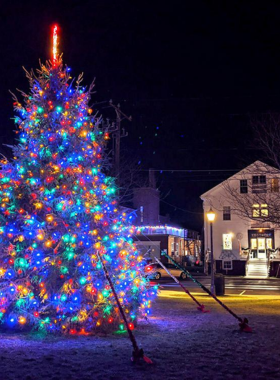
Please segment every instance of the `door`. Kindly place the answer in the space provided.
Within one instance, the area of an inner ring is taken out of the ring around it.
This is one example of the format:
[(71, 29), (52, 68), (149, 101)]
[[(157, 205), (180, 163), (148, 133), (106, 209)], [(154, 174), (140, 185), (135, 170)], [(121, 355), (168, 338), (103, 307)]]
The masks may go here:
[(250, 258), (257, 258), (257, 249), (258, 247), (257, 240), (256, 238), (252, 238), (251, 241), (251, 251)]
[(262, 259), (262, 258), (266, 258), (266, 239), (264, 238), (258, 238), (258, 243), (257, 258)]
[(272, 247), (272, 239), (270, 238), (252, 238), (251, 241), (251, 258), (257, 258), (259, 259), (266, 258), (266, 249)]

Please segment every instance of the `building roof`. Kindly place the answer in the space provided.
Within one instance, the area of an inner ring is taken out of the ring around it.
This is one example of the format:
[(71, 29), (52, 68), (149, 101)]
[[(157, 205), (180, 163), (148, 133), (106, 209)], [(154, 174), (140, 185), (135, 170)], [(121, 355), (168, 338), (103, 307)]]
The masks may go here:
[(253, 174), (258, 174), (261, 172), (265, 172), (271, 174), (280, 174), (280, 170), (265, 163), (261, 161), (258, 160), (243, 169), (217, 185), (201, 195), (200, 197), (202, 200), (213, 193), (213, 192), (221, 187), (229, 180), (233, 179), (237, 179), (241, 176), (248, 173)]

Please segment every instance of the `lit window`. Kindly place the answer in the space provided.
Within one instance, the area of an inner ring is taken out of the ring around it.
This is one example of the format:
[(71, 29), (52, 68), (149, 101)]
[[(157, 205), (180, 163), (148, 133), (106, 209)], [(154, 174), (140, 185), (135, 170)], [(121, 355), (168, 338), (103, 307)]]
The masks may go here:
[(252, 209), (252, 215), (255, 219), (256, 218), (260, 216), (260, 205), (258, 204), (253, 204)]
[(223, 250), (232, 250), (232, 234), (223, 234)]
[(271, 192), (279, 192), (279, 179), (277, 178), (273, 179), (271, 179)]
[(267, 217), (269, 214), (268, 209), (268, 205), (266, 204), (260, 204), (262, 205), (257, 204), (253, 204), (252, 209), (252, 214), (253, 218), (263, 217)]
[(226, 270), (232, 270), (233, 268), (232, 264), (232, 260), (223, 260), (223, 269)]
[(251, 241), (251, 249), (253, 249), (253, 250), (257, 249), (257, 239), (256, 238), (252, 238)]
[(268, 211), (267, 204), (261, 204), (261, 216), (267, 217), (268, 215)]
[(223, 209), (223, 220), (231, 220), (231, 211), (230, 206), (224, 206)]
[(240, 193), (248, 193), (248, 184), (246, 179), (242, 179), (244, 180), (240, 180)]
[(272, 239), (271, 238), (268, 238), (266, 239), (267, 249), (272, 249)]

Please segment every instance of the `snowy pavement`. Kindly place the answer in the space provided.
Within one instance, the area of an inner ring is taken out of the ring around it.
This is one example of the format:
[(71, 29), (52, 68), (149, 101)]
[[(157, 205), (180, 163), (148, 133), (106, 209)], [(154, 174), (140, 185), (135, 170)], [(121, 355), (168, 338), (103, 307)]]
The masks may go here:
[(138, 344), (143, 347), (146, 354), (154, 361), (154, 365), (140, 364), (131, 364), (130, 359), (132, 349), (127, 334), (92, 337), (48, 337), (44, 339), (34, 336), (7, 334), (0, 334), (0, 380), (38, 380), (42, 379), (55, 380), (138, 380), (142, 379), (153, 380), (197, 379), (201, 380), (220, 379), (259, 379), (280, 379), (280, 356), (279, 352), (280, 332), (280, 296), (231, 296), (220, 298), (241, 317), (247, 316), (254, 333), (239, 333), (237, 321), (208, 296), (198, 295), (199, 301), (212, 311), (204, 314), (196, 310), (196, 306), (186, 294), (172, 291), (162, 291), (153, 308), (153, 317), (148, 321), (141, 321), (135, 333)]

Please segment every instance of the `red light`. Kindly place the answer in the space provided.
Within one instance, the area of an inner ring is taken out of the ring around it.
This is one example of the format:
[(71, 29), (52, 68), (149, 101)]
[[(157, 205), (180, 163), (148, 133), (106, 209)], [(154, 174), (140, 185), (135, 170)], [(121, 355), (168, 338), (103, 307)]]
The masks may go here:
[(132, 330), (134, 330), (134, 324), (133, 323), (129, 323), (129, 328)]

